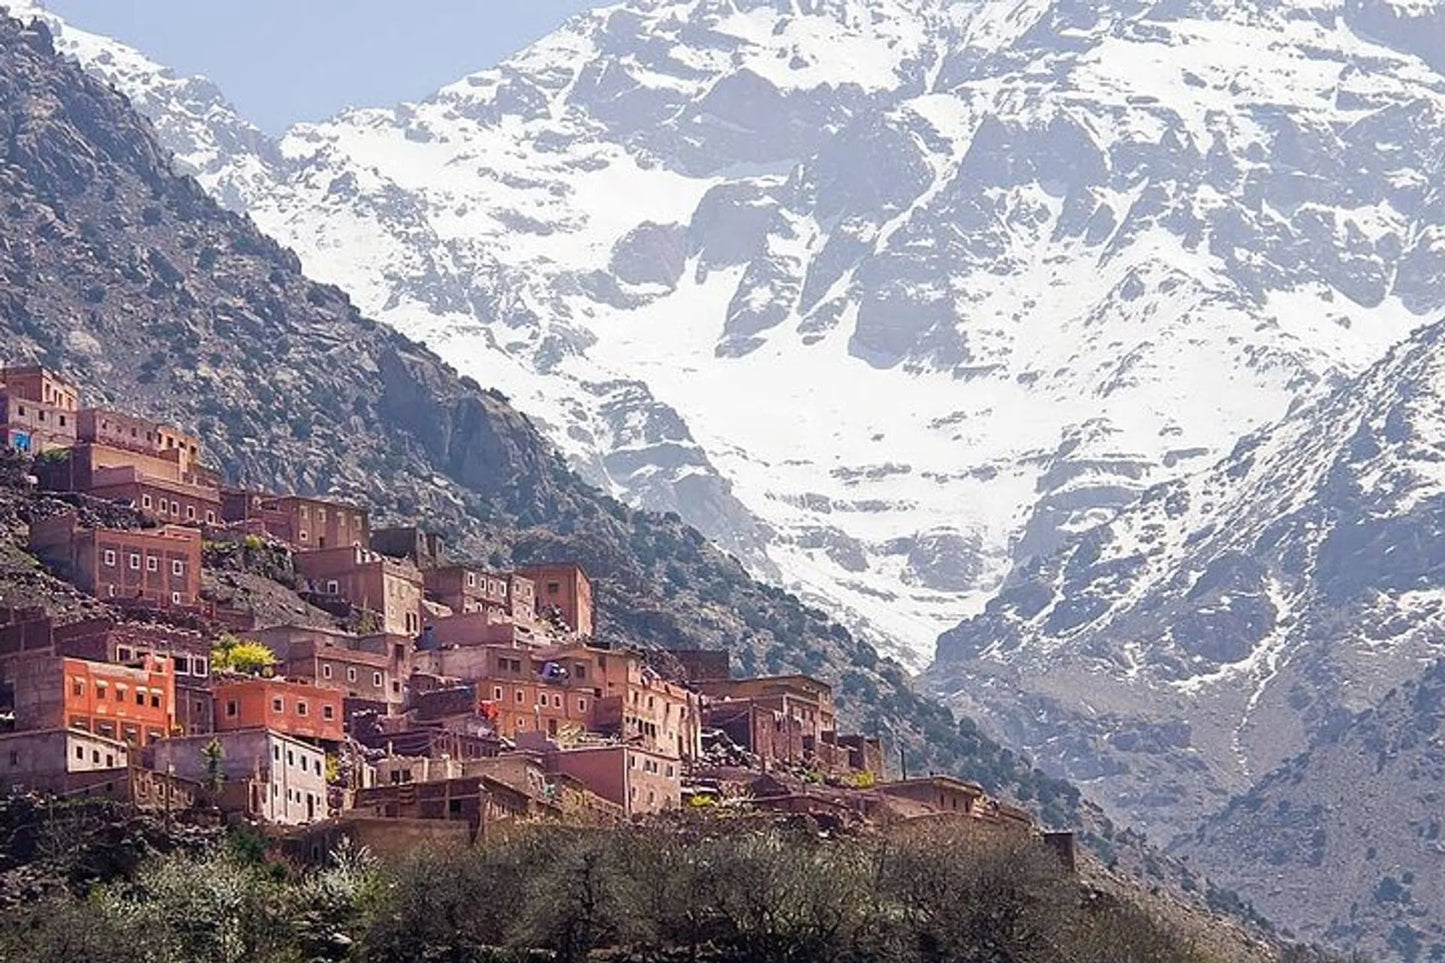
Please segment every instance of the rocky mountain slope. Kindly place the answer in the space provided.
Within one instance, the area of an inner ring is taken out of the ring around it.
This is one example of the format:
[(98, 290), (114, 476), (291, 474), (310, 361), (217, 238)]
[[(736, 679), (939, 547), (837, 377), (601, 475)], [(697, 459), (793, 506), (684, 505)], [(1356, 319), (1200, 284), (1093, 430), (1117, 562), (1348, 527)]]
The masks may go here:
[(1445, 842), (1440, 801), (1445, 788), (1445, 662), (1436, 662), (1419, 677), (1390, 690), (1375, 707), (1354, 717), (1337, 719), (1307, 752), (1285, 763), (1215, 817), (1173, 845), (1197, 868), (1221, 870), (1245, 880), (1262, 911), (1290, 913), (1302, 905), (1312, 905), (1316, 922), (1303, 936), (1343, 946), (1365, 938), (1373, 943), (1380, 959), (1429, 960), (1445, 955), (1445, 931), (1438, 909), (1445, 904)]
[[(1263, 791), (1279, 782), (1253, 783), (1295, 755), (1316, 747), (1312, 786), (1353, 793), (1358, 767), (1328, 768), (1344, 751), (1332, 743), (1354, 713), (1372, 709), (1393, 689), (1419, 679), (1425, 665), (1445, 653), (1445, 333), (1445, 321), (1422, 329), (1365, 374), (1277, 426), (1250, 436), (1208, 473), (1149, 489), (1139, 502), (1050, 557), (1017, 570), (986, 612), (941, 637), (931, 683), (957, 706), (989, 719), (992, 731), (1030, 749), (1051, 770), (1075, 778), (1113, 809), (1159, 834), (1192, 833), (1204, 813), (1225, 807), (1233, 793)], [(1365, 818), (1390, 818), (1362, 802), (1366, 795), (1414, 799), (1431, 750), (1423, 739), (1358, 789)], [(1279, 918), (1323, 928), (1345, 918), (1292, 883), (1271, 907), (1290, 906)], [(1350, 833), (1335, 823), (1322, 873), (1361, 865), (1369, 837)], [(1237, 883), (1258, 879), (1259, 870), (1223, 836), (1212, 862), (1238, 872)], [(1438, 857), (1421, 851), (1410, 868), (1438, 879)], [(1437, 930), (1442, 921), (1435, 905), (1426, 921)], [(1332, 810), (1330, 821), (1354, 818)]]
[(924, 662), (938, 631), (977, 609), (1012, 563), (1046, 551), (1151, 485), (1205, 465), (1302, 396), (1361, 370), (1445, 300), (1438, 204), (1445, 93), (1439, 50), (1445, 7), (1435, 2), (1283, 0), (1244, 4), (1191, 0), (822, 0), (630, 0), (587, 14), (496, 69), (460, 79), (419, 104), (351, 111), (268, 143), (201, 82), (177, 79), (117, 44), (63, 28), (61, 46), (129, 93), (213, 194), (295, 248), (312, 275), (345, 286), (363, 307), (519, 401), (590, 481), (637, 504), (679, 512), (749, 562)]
[[(235, 481), (358, 498), (382, 519), (422, 520), (462, 552), (503, 565), (515, 559), (570, 558), (584, 563), (597, 579), (603, 634), (646, 645), (728, 647), (741, 668), (757, 671), (809, 671), (834, 680), (849, 725), (907, 747), (912, 766), (962, 772), (1037, 805), (1055, 823), (1090, 819), (1073, 787), (1048, 778), (911, 688), (903, 670), (819, 611), (748, 577), (739, 565), (680, 520), (629, 509), (580, 481), (525, 416), (409, 340), (362, 316), (338, 289), (309, 281), (291, 253), (260, 233), (248, 219), (221, 209), (192, 179), (175, 174), (148, 124), (113, 90), (55, 54), (47, 28), (0, 17), (0, 358), (46, 363), (78, 379), (91, 399), (111, 399), (199, 431), (213, 460)], [(1120, 833), (1114, 845), (1126, 853), (1138, 837)], [(1103, 820), (1088, 823), (1113, 838)]]

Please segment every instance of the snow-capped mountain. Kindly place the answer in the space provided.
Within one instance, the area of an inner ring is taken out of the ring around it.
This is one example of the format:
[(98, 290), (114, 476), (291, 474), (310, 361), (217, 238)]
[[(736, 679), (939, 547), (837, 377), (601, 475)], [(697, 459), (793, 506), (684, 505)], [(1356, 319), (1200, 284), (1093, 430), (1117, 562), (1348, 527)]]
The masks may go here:
[(979, 608), (1012, 562), (1048, 551), (1151, 485), (1203, 466), (1300, 397), (1362, 369), (1445, 300), (1445, 238), (1434, 206), (1445, 133), (1437, 3), (1004, 0), (632, 0), (586, 14), (496, 69), (465, 77), (417, 105), (351, 111), (268, 144), (205, 86), (166, 77), (116, 44), (60, 27), (60, 43), (130, 94), (212, 192), (297, 249), (310, 273), (346, 287), (366, 311), (421, 339), (538, 418), (592, 480), (650, 507), (679, 511), (751, 562), (925, 659), (938, 631)]
[(1134, 505), (1051, 556), (1017, 570), (986, 611), (942, 637), (931, 680), (958, 705), (975, 708), (1047, 767), (1075, 778), (1098, 799), (1159, 835), (1193, 831), (1202, 817), (1292, 757), (1334, 737), (1353, 714), (1375, 707), (1389, 690), (1420, 677), (1426, 665), (1445, 656), (1445, 321), (1421, 330), (1360, 377), (1278, 425), (1244, 438), (1230, 455), (1206, 473), (1154, 487)]

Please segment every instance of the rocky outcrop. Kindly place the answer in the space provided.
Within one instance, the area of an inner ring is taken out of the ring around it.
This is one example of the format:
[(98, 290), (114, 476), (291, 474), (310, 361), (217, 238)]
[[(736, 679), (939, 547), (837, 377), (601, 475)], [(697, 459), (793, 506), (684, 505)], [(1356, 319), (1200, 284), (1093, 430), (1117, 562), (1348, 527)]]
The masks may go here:
[[(1445, 924), (1427, 899), (1393, 914), (1372, 905), (1375, 861), (1365, 854), (1399, 826), (1363, 832), (1358, 821), (1422, 810), (1423, 786), (1437, 769), (1428, 732), (1380, 753), (1372, 773), (1353, 762), (1341, 727), (1356, 727), (1355, 741), (1377, 741), (1389, 728), (1378, 720), (1401, 712), (1399, 697), (1388, 712), (1381, 701), (1391, 689), (1419, 693), (1428, 707), (1439, 679), (1421, 677), (1422, 667), (1445, 655), (1445, 498), (1438, 464), (1445, 455), (1445, 321), (1421, 329), (1370, 370), (1321, 401), (1240, 442), (1230, 456), (1197, 477), (1154, 487), (1103, 524), (1067, 540), (1058, 551), (1019, 564), (986, 611), (942, 635), (929, 681), (958, 708), (986, 719), (993, 733), (1026, 747), (1052, 772), (1087, 781), (1117, 815), (1146, 825), (1155, 836), (1182, 836), (1180, 847), (1239, 889), (1265, 888), (1269, 913), (1311, 936), (1395, 955), (1404, 925), (1422, 941), (1445, 945)], [(1326, 853), (1297, 845), (1304, 797), (1329, 800), (1315, 822), (1328, 836)], [(1395, 849), (1400, 871), (1437, 877), (1437, 854), (1427, 848)], [(1261, 800), (1287, 800), (1289, 813), (1264, 814), (1252, 807)], [(1225, 813), (1200, 837), (1195, 829), (1216, 810)], [(1288, 873), (1300, 861), (1318, 875)], [(1274, 816), (1281, 836), (1267, 841)], [(1330, 877), (1317, 893), (1310, 879)]]

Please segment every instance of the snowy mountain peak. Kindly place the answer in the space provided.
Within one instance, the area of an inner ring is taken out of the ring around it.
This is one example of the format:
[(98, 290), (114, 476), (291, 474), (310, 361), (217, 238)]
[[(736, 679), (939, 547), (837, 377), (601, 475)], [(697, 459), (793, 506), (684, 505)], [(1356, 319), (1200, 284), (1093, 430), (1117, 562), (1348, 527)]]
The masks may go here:
[(685, 515), (748, 559), (922, 663), (937, 633), (981, 607), (1012, 564), (1053, 550), (1154, 484), (1210, 464), (1242, 435), (1364, 368), (1445, 301), (1445, 202), (1436, 187), (1445, 150), (1445, 84), (1427, 41), (1443, 24), (1440, 5), (1350, 2), (805, 0), (647, 0), (592, 10), (496, 68), (465, 76), (417, 104), (353, 111), (257, 144), (226, 108), (124, 68), (115, 49), (73, 51), (133, 94), (211, 191), (293, 246), (314, 275), (345, 286), (365, 309), (438, 348), (464, 371), (503, 390), (536, 416), (588, 477), (621, 496)]

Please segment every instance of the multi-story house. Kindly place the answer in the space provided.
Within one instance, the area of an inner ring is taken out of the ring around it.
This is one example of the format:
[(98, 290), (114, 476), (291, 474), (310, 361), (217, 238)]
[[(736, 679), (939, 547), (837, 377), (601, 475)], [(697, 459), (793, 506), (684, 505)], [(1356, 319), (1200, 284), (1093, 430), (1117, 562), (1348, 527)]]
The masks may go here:
[(201, 443), (198, 437), (163, 423), (110, 409), (92, 407), (80, 410), (77, 417), (77, 438), (79, 442), (127, 450), (154, 456), (161, 460), (175, 463), (181, 475), (189, 475), (201, 469)]
[(593, 636), (595, 613), (591, 580), (580, 566), (571, 563), (519, 568), (517, 575), (530, 581), (534, 587), (534, 609), (539, 617), (559, 616), (567, 627), (584, 640)]
[(202, 632), (149, 623), (117, 623), (107, 618), (98, 618), (56, 627), (53, 632), (53, 647), (56, 654), (137, 667), (153, 656), (169, 665), (175, 681), (175, 729), (183, 734), (207, 733), (214, 727), (210, 664), (210, 638)]
[(425, 590), (428, 597), (450, 608), (454, 614), (494, 613), (500, 616), (509, 612), (507, 576), (464, 565), (441, 566), (423, 571)]
[[(171, 739), (157, 744), (147, 751), (147, 761), (153, 769), (205, 785), (213, 783), (218, 774), (220, 785), (211, 787), (224, 809), (240, 811), (271, 823), (296, 825), (322, 819), (328, 815), (325, 751), (279, 731), (259, 727)], [(207, 752), (213, 740), (220, 747), (219, 759)]]
[(128, 746), (120, 741), (71, 728), (56, 728), (0, 734), (0, 792), (35, 790), (63, 793), (69, 789), (76, 774), (113, 771), (127, 767), (129, 758)]
[(564, 675), (568, 686), (592, 688), (597, 699), (591, 726), (595, 731), (616, 736), (653, 750), (686, 758), (697, 758), (701, 751), (701, 704), (698, 694), (667, 680), (648, 666), (639, 653), (622, 650), (604, 650), (583, 644), (539, 650), (531, 656), (544, 676)]
[(174, 724), (174, 678), (163, 660), (150, 656), (135, 668), (37, 652), (12, 657), (7, 669), (14, 688), (15, 730), (72, 728), (133, 745), (146, 745), (170, 735)]
[(293, 737), (327, 743), (339, 743), (343, 738), (343, 696), (339, 690), (276, 678), (227, 677), (217, 679), (213, 687), (215, 706), (215, 728), (218, 733), (247, 729), (267, 729)]
[(124, 529), (90, 528), (80, 525), (73, 511), (34, 522), (31, 526), (30, 547), (47, 565), (78, 588), (98, 598), (159, 608), (192, 608), (200, 603), (201, 575), (201, 537), (198, 529), (169, 525), (154, 529)]
[(38, 365), (16, 366), (0, 366), (0, 442), (21, 451), (36, 453), (74, 445), (77, 435), (77, 415), (79, 392), (75, 385), (56, 373)]
[(849, 747), (837, 748), (836, 717), (831, 688), (827, 683), (800, 674), (742, 679), (712, 679), (693, 682), (694, 688), (705, 697), (704, 718), (709, 727), (722, 729), (737, 743), (767, 761), (799, 762), (815, 759), (828, 765), (849, 765)]
[(412, 673), (414, 637), (380, 632), (362, 636), (338, 629), (299, 625), (278, 625), (255, 631), (249, 635), (273, 650), (284, 667), (286, 676), (313, 680), (318, 684), (341, 689), (349, 699), (388, 704), (393, 707), (405, 701), (408, 679)]
[(422, 572), (410, 561), (386, 557), (358, 545), (301, 552), (294, 557), (296, 567), (315, 593), (342, 599), (356, 609), (375, 614), (378, 620), (377, 631), (414, 637), (421, 631), (424, 595)]
[(276, 538), (302, 551), (354, 547), (368, 548), (370, 544), (368, 511), (346, 503), (299, 496), (273, 496), (258, 492), (227, 488), (222, 491), (222, 516), (227, 522), (257, 527)]
[(86, 442), (71, 447), (60, 457), (41, 461), (35, 468), (42, 486), (50, 490), (82, 492), (106, 500), (127, 502), (153, 521), (191, 525), (218, 524), (222, 507), (216, 474), (195, 464), (188, 453), (191, 441), (176, 442), (189, 447), (156, 450), (154, 445), (129, 448)]
[(626, 816), (657, 812), (681, 806), (681, 765), (678, 757), (630, 745), (567, 748), (548, 751), (542, 758), (547, 771), (562, 773), (574, 778), (594, 794), (623, 807)]

